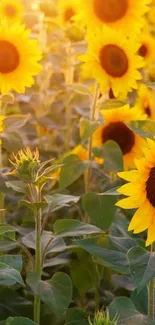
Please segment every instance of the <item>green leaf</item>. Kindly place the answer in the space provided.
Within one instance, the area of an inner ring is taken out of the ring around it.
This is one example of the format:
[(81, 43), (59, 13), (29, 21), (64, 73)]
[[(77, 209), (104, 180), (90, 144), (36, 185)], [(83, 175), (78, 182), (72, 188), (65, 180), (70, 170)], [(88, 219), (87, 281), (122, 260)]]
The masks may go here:
[(17, 231), (16, 228), (10, 225), (6, 225), (2, 224), (0, 226), (0, 236), (3, 236), (7, 234), (7, 233), (16, 232)]
[(109, 109), (118, 108), (122, 107), (126, 105), (126, 102), (118, 100), (110, 99), (112, 100), (107, 100), (100, 103), (100, 110), (103, 109)]
[(17, 247), (17, 243), (10, 240), (0, 240), (0, 251), (5, 252), (9, 251)]
[(76, 92), (86, 96), (90, 96), (91, 95), (89, 87), (82, 84), (76, 83), (74, 83), (70, 85), (67, 85), (67, 87)]
[(30, 117), (30, 115), (25, 115), (27, 116), (21, 115), (8, 115), (10, 116), (6, 116), (4, 120), (4, 127), (5, 131), (9, 132), (10, 133), (16, 131), (24, 126), (28, 121)]
[(88, 325), (88, 321), (84, 318), (86, 318), (84, 313), (81, 309), (75, 308), (70, 308), (67, 310), (66, 317), (66, 321), (65, 325)]
[(77, 220), (69, 219), (64, 219), (60, 220), (57, 220), (53, 226), (55, 234), (58, 236), (63, 237), (72, 237), (85, 235), (99, 233), (103, 232), (101, 230), (101, 229), (89, 224), (86, 224)]
[(128, 257), (130, 268), (131, 275), (134, 282), (139, 293), (148, 283), (151, 279), (155, 277), (155, 252), (149, 252), (147, 251), (141, 247), (134, 247), (129, 250), (127, 255)]
[(87, 141), (89, 137), (91, 137), (96, 130), (100, 125), (101, 123), (98, 121), (91, 121), (87, 119), (83, 118), (82, 118), (80, 122), (80, 133), (81, 139), (83, 142)]
[(132, 293), (130, 298), (134, 304), (136, 309), (140, 312), (146, 315), (148, 314), (148, 291), (147, 287), (146, 287), (142, 289), (138, 295), (137, 290), (136, 288), (133, 293)]
[(24, 285), (23, 279), (22, 278), (19, 272), (8, 265), (4, 263), (0, 263), (0, 285), (3, 285), (8, 286), (13, 285), (17, 283), (22, 284), (20, 285)]
[(116, 316), (114, 315), (118, 315), (118, 325), (155, 325), (155, 321), (150, 318), (152, 317), (149, 317), (138, 312), (130, 299), (126, 297), (118, 297), (120, 298), (115, 298), (109, 306), (108, 308), (110, 313), (110, 317), (112, 318)]
[(57, 315), (60, 315), (64, 313), (64, 312), (68, 307), (72, 300), (72, 284), (70, 279), (69, 276), (64, 273), (59, 272), (59, 273), (54, 274), (54, 275), (51, 280), (47, 281), (41, 281), (38, 288), (38, 291), (40, 295), (41, 299), (48, 307), (51, 311)]
[(40, 278), (39, 280), (37, 273), (34, 271), (29, 271), (27, 275), (26, 281), (29, 287), (30, 287), (34, 294), (38, 294), (38, 287), (40, 282)]
[(70, 272), (73, 285), (78, 291), (80, 295), (84, 297), (88, 289), (93, 288), (94, 288), (99, 285), (99, 280), (96, 265), (93, 260), (91, 256), (86, 252), (82, 250), (81, 254), (81, 249), (79, 255), (77, 252), (77, 259), (71, 261)]
[(0, 257), (0, 263), (3, 263), (9, 265), (10, 267), (15, 269), (20, 272), (22, 271), (22, 256), (18, 255), (3, 255), (1, 256)]
[(6, 185), (8, 188), (12, 188), (15, 192), (25, 193), (27, 187), (24, 182), (20, 181), (8, 181), (7, 180)]
[(10, 152), (11, 154), (13, 149), (14, 153), (18, 152), (21, 148), (22, 150), (24, 146), (23, 140), (21, 134), (14, 131), (15, 132), (5, 132), (1, 134), (2, 143), (2, 147), (9, 152)]
[(90, 193), (85, 194), (82, 199), (82, 205), (85, 212), (89, 217), (90, 218), (90, 222), (92, 223), (101, 229), (105, 230), (109, 229), (115, 217), (116, 208), (115, 206), (116, 200), (115, 196), (111, 195), (106, 195), (98, 194), (94, 192), (88, 192)]
[(6, 321), (5, 325), (36, 325), (36, 323), (35, 323), (31, 320), (29, 318), (21, 317), (9, 317)]
[(69, 155), (71, 156), (67, 156), (63, 161), (64, 166), (61, 168), (60, 177), (60, 181), (59, 188), (62, 189), (66, 188), (76, 181), (80, 176), (84, 174), (85, 171), (88, 167), (88, 162), (84, 162), (80, 160), (77, 156), (73, 155)]
[(59, 194), (55, 194), (53, 195), (49, 195), (45, 196), (45, 198), (50, 206), (51, 206), (51, 212), (56, 211), (62, 208), (62, 207), (66, 207), (70, 206), (70, 205), (72, 202), (77, 203), (79, 201), (80, 197), (78, 196), (67, 195)]
[(47, 206), (47, 202), (43, 201), (39, 202), (31, 202), (24, 200), (20, 200), (20, 204), (19, 204), (22, 208), (22, 206), (27, 207), (27, 208), (32, 210), (33, 211), (39, 211), (41, 209), (46, 207)]
[(124, 166), (123, 165), (123, 159), (122, 152), (118, 144), (113, 141), (110, 140), (105, 143), (103, 147), (104, 157), (104, 171), (107, 172), (112, 172), (110, 171), (117, 172), (122, 171)]
[[(44, 254), (46, 249), (46, 255), (50, 253), (56, 253), (61, 252), (65, 250), (67, 246), (62, 238), (55, 238), (55, 236), (52, 232), (44, 231), (41, 236), (41, 253)], [(28, 233), (27, 235), (22, 238), (22, 243), (23, 241), (24, 245), (30, 248), (35, 250), (36, 246), (36, 244), (35, 231)]]
[(133, 121), (129, 123), (128, 124), (128, 125), (134, 132), (138, 134), (145, 139), (148, 137), (153, 139), (154, 138), (155, 130), (155, 122), (150, 120), (144, 120), (140, 121), (142, 120), (138, 121)]
[(109, 237), (107, 236), (97, 236), (99, 237), (85, 239), (81, 240), (74, 240), (74, 241), (77, 245), (85, 250), (92, 255), (97, 258), (97, 263), (113, 269), (118, 271), (123, 274), (128, 274), (129, 272), (129, 267), (127, 258), (126, 253), (117, 250), (112, 249), (109, 243)]

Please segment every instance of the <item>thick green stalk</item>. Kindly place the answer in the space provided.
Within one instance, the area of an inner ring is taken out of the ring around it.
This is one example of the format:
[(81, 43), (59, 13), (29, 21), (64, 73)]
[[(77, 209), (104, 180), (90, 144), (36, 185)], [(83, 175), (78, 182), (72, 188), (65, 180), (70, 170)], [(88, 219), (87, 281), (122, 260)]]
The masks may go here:
[[(86, 192), (89, 192), (91, 183), (92, 169), (92, 135), (89, 139), (88, 146), (88, 154), (89, 166), (87, 172), (86, 170), (85, 179), (85, 188)], [(90, 114), (90, 120), (92, 123), (95, 119), (95, 115), (97, 106), (97, 102), (99, 94), (99, 87), (97, 83), (96, 82), (95, 88), (94, 95), (91, 107)]]
[[(42, 217), (41, 209), (38, 214), (37, 213), (35, 217), (36, 229), (36, 254), (35, 267), (36, 275), (39, 282), (41, 280), (42, 268), (41, 263), (42, 265), (41, 256), (41, 215)], [(34, 301), (34, 322), (37, 322), (35, 323), (40, 324), (40, 308), (41, 304), (40, 300), (40, 296), (36, 295), (35, 294)]]
[[(148, 289), (148, 315), (152, 317), (154, 320), (155, 316), (155, 297), (154, 293), (155, 287), (155, 278), (154, 278), (149, 282)], [(151, 245), (151, 252), (155, 251), (155, 243)]]

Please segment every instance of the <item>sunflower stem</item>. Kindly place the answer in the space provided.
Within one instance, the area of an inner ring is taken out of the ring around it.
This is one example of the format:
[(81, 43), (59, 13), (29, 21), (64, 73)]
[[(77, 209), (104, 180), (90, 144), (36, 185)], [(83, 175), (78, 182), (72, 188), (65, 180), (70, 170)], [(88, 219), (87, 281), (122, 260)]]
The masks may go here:
[[(67, 52), (67, 67), (66, 71), (65, 80), (66, 86), (71, 85), (74, 81), (74, 74), (75, 56), (74, 51), (73, 51), (71, 42), (68, 43)], [(69, 102), (67, 106), (66, 104), (66, 123), (67, 129), (65, 137), (65, 149), (68, 150), (70, 149), (70, 142), (72, 135), (72, 122), (71, 124), (72, 116), (72, 108)]]
[[(41, 228), (42, 212), (40, 208), (39, 212), (36, 212), (35, 215), (35, 223), (36, 241), (36, 253), (35, 266), (35, 270), (38, 282), (39, 281), (41, 281), (42, 269), (41, 252)], [(39, 295), (35, 295), (34, 300), (34, 322), (35, 322), (39, 325), (40, 323), (40, 310), (41, 304), (40, 297)], [(38, 199), (39, 201), (39, 198)]]
[[(86, 172), (85, 177), (85, 191), (88, 192), (89, 192), (91, 185), (92, 167), (92, 135), (89, 139), (88, 146), (88, 156), (89, 166)], [(93, 99), (90, 112), (90, 120), (92, 123), (95, 119), (96, 115), (97, 102), (99, 94), (99, 87), (97, 83), (96, 82), (95, 89)], [(89, 221), (87, 220), (86, 220), (87, 222)]]
[[(5, 216), (4, 201), (5, 197), (4, 193), (0, 192), (0, 224), (4, 224), (6, 223)], [(2, 151), (2, 141), (0, 138), (0, 172), (3, 167)], [(0, 103), (0, 115), (3, 115), (2, 104), (1, 100)], [(2, 240), (2, 237), (1, 238)]]
[[(154, 290), (155, 288), (155, 278), (154, 278), (149, 282), (148, 289), (148, 315), (152, 317), (154, 320), (155, 316), (155, 306), (154, 308), (155, 300)], [(155, 244), (154, 242), (151, 246), (151, 252), (154, 252), (155, 250)]]

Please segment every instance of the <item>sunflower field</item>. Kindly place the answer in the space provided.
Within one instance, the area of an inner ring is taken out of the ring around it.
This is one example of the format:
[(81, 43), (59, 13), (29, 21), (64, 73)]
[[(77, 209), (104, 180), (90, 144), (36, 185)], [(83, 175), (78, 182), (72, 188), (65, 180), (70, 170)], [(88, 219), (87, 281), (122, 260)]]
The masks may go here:
[(0, 0), (0, 325), (155, 325), (155, 0)]

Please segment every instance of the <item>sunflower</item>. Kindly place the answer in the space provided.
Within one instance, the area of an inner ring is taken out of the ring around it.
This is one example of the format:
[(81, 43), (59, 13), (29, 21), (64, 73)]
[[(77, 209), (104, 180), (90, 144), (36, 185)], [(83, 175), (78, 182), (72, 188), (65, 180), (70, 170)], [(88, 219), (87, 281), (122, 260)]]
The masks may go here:
[(138, 51), (138, 54), (143, 57), (146, 64), (153, 64), (151, 63), (155, 62), (155, 46), (154, 42), (155, 40), (151, 33), (142, 33), (142, 36), (140, 40), (140, 47)]
[(72, 154), (76, 155), (79, 159), (83, 161), (88, 159), (88, 155), (86, 150), (82, 145), (78, 145), (72, 150)]
[(141, 85), (138, 91), (137, 96), (138, 94), (136, 104), (137, 108), (141, 110), (142, 113), (147, 115), (149, 119), (155, 120), (155, 95), (152, 89), (151, 89), (144, 85)]
[(101, 113), (103, 116), (105, 123), (98, 128), (93, 135), (93, 147), (102, 147), (106, 141), (111, 140), (115, 141), (119, 146), (122, 152), (124, 161), (124, 165), (125, 169), (135, 166), (134, 161), (134, 157), (141, 157), (142, 153), (141, 147), (145, 144), (145, 140), (141, 138), (138, 134), (134, 133), (125, 123), (131, 122), (133, 120), (138, 120), (145, 119), (145, 115), (142, 115), (140, 111), (135, 106), (132, 110), (128, 104), (124, 106), (116, 109), (106, 110), (102, 110)]
[(154, 193), (155, 183), (155, 141), (147, 138), (147, 147), (143, 148), (144, 153), (144, 157), (140, 159), (135, 161), (137, 169), (127, 172), (122, 172), (118, 174), (121, 178), (130, 182), (130, 183), (124, 185), (118, 189), (119, 193), (123, 194), (130, 197), (120, 200), (116, 205), (125, 209), (131, 209), (135, 208), (138, 209), (134, 215), (133, 219), (132, 219), (128, 230), (131, 231), (133, 230), (135, 234), (139, 233), (147, 229), (148, 229), (146, 245), (147, 247), (155, 241), (155, 197)]
[(60, 0), (59, 3), (59, 8), (60, 18), (63, 25), (65, 25), (72, 22), (74, 17), (78, 14), (79, 11), (78, 0)]
[(1, 0), (0, 3), (0, 16), (7, 20), (10, 23), (17, 21), (20, 21), (22, 17), (24, 12), (24, 8), (21, 1), (19, 0)]
[(117, 32), (107, 27), (103, 27), (101, 30), (96, 29), (93, 33), (89, 33), (87, 38), (88, 42), (88, 53), (84, 55), (81, 55), (81, 59), (85, 62), (86, 67), (86, 71), (91, 71), (93, 77), (97, 80), (100, 85), (102, 93), (108, 92), (110, 88), (111, 88), (115, 97), (121, 96), (126, 97), (127, 93), (133, 89), (137, 89), (137, 80), (141, 80), (141, 74), (138, 70), (144, 66), (143, 58), (136, 54), (139, 47), (137, 43), (131, 39), (127, 39), (121, 32)]
[[(100, 29), (104, 23), (105, 24), (115, 29), (119, 30), (123, 30), (124, 34), (127, 35), (131, 34), (131, 31), (134, 34), (140, 31), (140, 29), (143, 25), (144, 21), (143, 15), (148, 11), (149, 7), (147, 6), (150, 2), (150, 0), (110, 0), (80, 0), (80, 5), (81, 13), (80, 15), (83, 22), (90, 27), (95, 28), (93, 27), (99, 26)], [(128, 27), (131, 26), (131, 28)]]
[(41, 58), (41, 53), (39, 49), (38, 44), (36, 40), (29, 39), (29, 31), (25, 29), (24, 25), (20, 25), (19, 23), (13, 24), (12, 26), (8, 26), (7, 23), (2, 23), (0, 26), (0, 90), (2, 93), (6, 93), (12, 90), (22, 93), (25, 91), (25, 87), (30, 87), (34, 82), (33, 76), (37, 75), (41, 70), (41, 66), (38, 62)]

